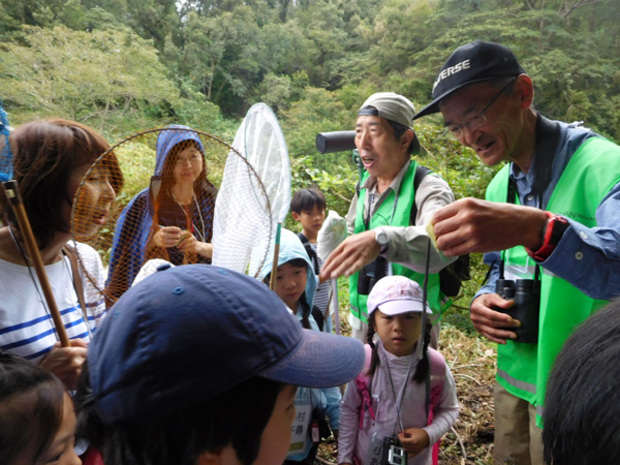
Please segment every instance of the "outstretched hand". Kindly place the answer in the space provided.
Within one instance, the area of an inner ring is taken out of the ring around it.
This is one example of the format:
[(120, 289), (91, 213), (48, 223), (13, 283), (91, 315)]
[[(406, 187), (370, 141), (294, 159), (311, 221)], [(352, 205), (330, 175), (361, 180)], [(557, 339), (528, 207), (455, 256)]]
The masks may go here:
[(323, 265), (320, 275), (320, 280), (334, 279), (341, 276), (349, 276), (376, 259), (380, 252), (381, 246), (376, 242), (374, 229), (355, 234), (345, 239), (329, 256)]
[(432, 220), (437, 246), (446, 256), (455, 256), (476, 252), (480, 253), (503, 250), (520, 245), (536, 250), (542, 245), (542, 231), (548, 216), (540, 209), (504, 203), (499, 203), (471, 198), (465, 198), (448, 205), (435, 212)]

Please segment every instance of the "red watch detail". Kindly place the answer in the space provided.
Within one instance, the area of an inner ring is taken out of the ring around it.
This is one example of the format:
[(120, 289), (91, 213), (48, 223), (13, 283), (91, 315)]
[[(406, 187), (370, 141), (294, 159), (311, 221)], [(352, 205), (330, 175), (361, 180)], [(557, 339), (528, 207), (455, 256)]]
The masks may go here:
[(544, 211), (548, 218), (542, 232), (543, 242), (540, 248), (535, 251), (525, 248), (528, 254), (537, 261), (544, 261), (551, 255), (569, 224), (566, 218), (559, 216), (547, 211)]

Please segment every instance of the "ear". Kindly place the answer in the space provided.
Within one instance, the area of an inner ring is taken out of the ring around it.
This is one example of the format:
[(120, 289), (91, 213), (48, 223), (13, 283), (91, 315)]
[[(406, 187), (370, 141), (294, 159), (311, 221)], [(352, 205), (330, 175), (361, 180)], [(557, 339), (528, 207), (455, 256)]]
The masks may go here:
[(407, 153), (407, 150), (412, 141), (416, 136), (414, 134), (412, 130), (406, 130), (401, 137), (400, 142), (402, 150), (403, 148)]
[(399, 142), (400, 154), (403, 160), (403, 164), (411, 158), (411, 156), (408, 151), (409, 146), (414, 138), (416, 137), (412, 130), (406, 130), (402, 135)]
[(197, 457), (195, 465), (223, 465), (223, 461), (222, 452), (207, 451), (202, 453)]
[(240, 463), (236, 455), (235, 451), (231, 445), (228, 445), (218, 450), (206, 451), (198, 456), (194, 465), (239, 465)]
[(529, 76), (525, 74), (521, 74), (517, 79), (515, 86), (515, 91), (520, 98), (521, 102), (521, 109), (527, 109), (532, 105), (534, 94), (533, 84)]
[(292, 216), (295, 221), (300, 221), (301, 219), (300, 214), (296, 212), (292, 212)]

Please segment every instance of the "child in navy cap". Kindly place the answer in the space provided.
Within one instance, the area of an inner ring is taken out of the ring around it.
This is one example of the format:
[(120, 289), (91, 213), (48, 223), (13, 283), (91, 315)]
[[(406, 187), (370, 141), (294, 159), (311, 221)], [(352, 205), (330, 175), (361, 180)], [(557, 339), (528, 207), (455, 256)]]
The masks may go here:
[(350, 338), (302, 329), (276, 294), (258, 281), (230, 270), (210, 265), (187, 265), (158, 272), (128, 290), (112, 308), (89, 348), (87, 365), (78, 394), (79, 430), (100, 451), (105, 465), (281, 465), (287, 452), (295, 410), (294, 401), (297, 386), (323, 387), (339, 385), (356, 376), (364, 365), (363, 345)]

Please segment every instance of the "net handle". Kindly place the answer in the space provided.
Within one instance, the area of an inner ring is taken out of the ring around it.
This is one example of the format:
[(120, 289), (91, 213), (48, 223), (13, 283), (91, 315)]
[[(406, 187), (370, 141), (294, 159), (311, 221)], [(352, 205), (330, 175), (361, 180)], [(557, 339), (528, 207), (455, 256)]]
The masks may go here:
[(275, 292), (276, 283), (277, 279), (277, 274), (279, 255), (280, 244), (281, 228), (281, 223), (278, 223), (276, 233), (274, 253), (272, 265), (272, 270), (270, 280), (270, 289)]
[(27, 251), (38, 278), (57, 333), (62, 347), (70, 347), (70, 342), (60, 315), (43, 263), (41, 256), (32, 231), (31, 226), (18, 190), (18, 183), (14, 180), (2, 182), (3, 188), (18, 222), (20, 233), (24, 239)]

